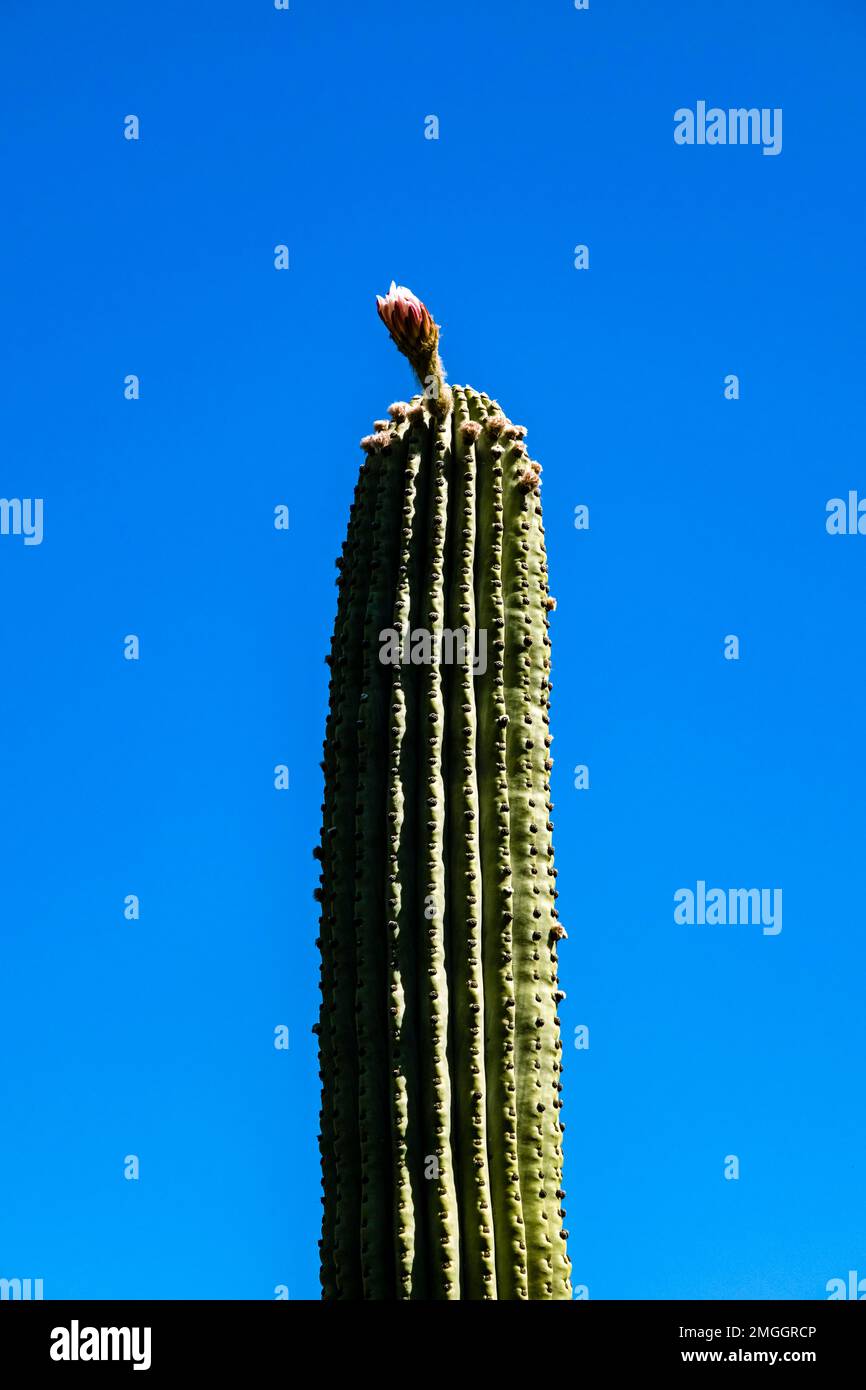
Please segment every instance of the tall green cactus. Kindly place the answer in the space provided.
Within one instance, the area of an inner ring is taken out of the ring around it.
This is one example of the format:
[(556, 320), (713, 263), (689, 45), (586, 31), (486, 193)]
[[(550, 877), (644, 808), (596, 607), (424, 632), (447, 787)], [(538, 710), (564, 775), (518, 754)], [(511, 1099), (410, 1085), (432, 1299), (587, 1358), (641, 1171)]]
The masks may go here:
[(326, 1299), (566, 1299), (572, 1296), (562, 1201), (561, 1045), (558, 1019), (557, 943), (561, 937), (551, 836), (549, 596), (537, 465), (527, 455), (523, 428), (512, 426), (489, 396), (446, 384), (438, 349), (439, 329), (415, 295), (393, 285), (378, 311), (425, 388), (411, 403), (396, 403), (367, 439), (341, 559), (324, 758), (325, 792), (321, 841), (321, 1011), (318, 1025), (322, 1094), (320, 1145), (323, 1177), (321, 1284)]

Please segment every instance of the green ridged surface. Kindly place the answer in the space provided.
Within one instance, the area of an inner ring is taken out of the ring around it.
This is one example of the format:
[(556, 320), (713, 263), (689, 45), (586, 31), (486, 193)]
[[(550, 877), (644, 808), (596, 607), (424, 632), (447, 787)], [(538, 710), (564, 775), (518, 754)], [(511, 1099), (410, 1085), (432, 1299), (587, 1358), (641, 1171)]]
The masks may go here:
[[(331, 696), (325, 743), (321, 894), (322, 1007), (318, 1027), (323, 1092), (320, 1139), (324, 1200), (321, 1251), (322, 1292), (325, 1299), (568, 1299), (571, 1275), (562, 1225), (561, 1045), (556, 1011), (558, 922), (550, 820), (549, 656), (547, 575), (537, 479), (519, 436), (488, 397), (456, 386), (440, 404), (398, 405), (368, 440), (341, 565), (340, 592), (331, 656)], [(379, 660), (382, 632), (465, 630), (470, 664), (480, 628), (486, 633), (486, 672), (445, 660), (395, 666)]]

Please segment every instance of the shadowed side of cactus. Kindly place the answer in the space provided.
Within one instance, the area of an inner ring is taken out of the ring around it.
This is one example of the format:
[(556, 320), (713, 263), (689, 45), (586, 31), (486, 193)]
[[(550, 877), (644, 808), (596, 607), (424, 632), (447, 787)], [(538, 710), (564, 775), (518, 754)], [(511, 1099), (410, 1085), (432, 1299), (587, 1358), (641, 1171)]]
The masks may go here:
[(559, 1036), (557, 946), (561, 937), (551, 836), (549, 595), (537, 465), (528, 458), (524, 435), (486, 394), (446, 384), (438, 349), (439, 329), (416, 296), (393, 285), (378, 311), (422, 382), (423, 395), (393, 406), (368, 438), (339, 566), (339, 600), (330, 656), (330, 701), (324, 748), (325, 791), (321, 840), (321, 1008), (319, 1022), (323, 1196), (321, 1280), (326, 1299), (567, 1299), (572, 1295), (562, 1208), (561, 1040)]

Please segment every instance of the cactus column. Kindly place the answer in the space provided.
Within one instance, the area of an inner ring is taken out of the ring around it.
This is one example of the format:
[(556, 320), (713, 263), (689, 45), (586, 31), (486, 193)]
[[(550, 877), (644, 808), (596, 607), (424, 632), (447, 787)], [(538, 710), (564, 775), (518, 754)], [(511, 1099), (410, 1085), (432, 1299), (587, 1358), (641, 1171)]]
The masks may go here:
[(551, 839), (549, 594), (539, 491), (540, 467), (529, 459), (523, 435), (485, 394), (446, 385), (435, 322), (415, 295), (393, 286), (378, 308), (396, 344), (409, 359), (424, 389), (410, 404), (395, 403), (369, 436), (338, 570), (339, 602), (330, 655), (330, 702), (324, 749), (325, 792), (321, 841), (321, 1007), (319, 1023), (323, 1200), (321, 1280), (326, 1299), (569, 1299), (571, 1290), (562, 1205), (561, 1046), (558, 1015), (557, 947), (561, 937)]

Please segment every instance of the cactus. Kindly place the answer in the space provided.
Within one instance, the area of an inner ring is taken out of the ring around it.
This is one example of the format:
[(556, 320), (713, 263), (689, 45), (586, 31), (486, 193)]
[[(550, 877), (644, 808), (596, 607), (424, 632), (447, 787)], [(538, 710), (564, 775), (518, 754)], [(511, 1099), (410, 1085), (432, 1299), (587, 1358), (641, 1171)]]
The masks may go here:
[(571, 1291), (562, 1199), (561, 1046), (556, 947), (565, 934), (559, 920), (551, 835), (549, 597), (537, 464), (528, 457), (524, 435), (486, 394), (447, 384), (438, 350), (439, 328), (414, 294), (392, 285), (378, 312), (423, 385), (422, 395), (393, 405), (361, 444), (365, 452), (338, 570), (338, 608), (330, 655), (330, 699), (324, 747), (325, 792), (320, 846), (321, 1003), (318, 1031), (322, 1099), (320, 1145), (323, 1181), (321, 1280), (325, 1299), (568, 1299)]

